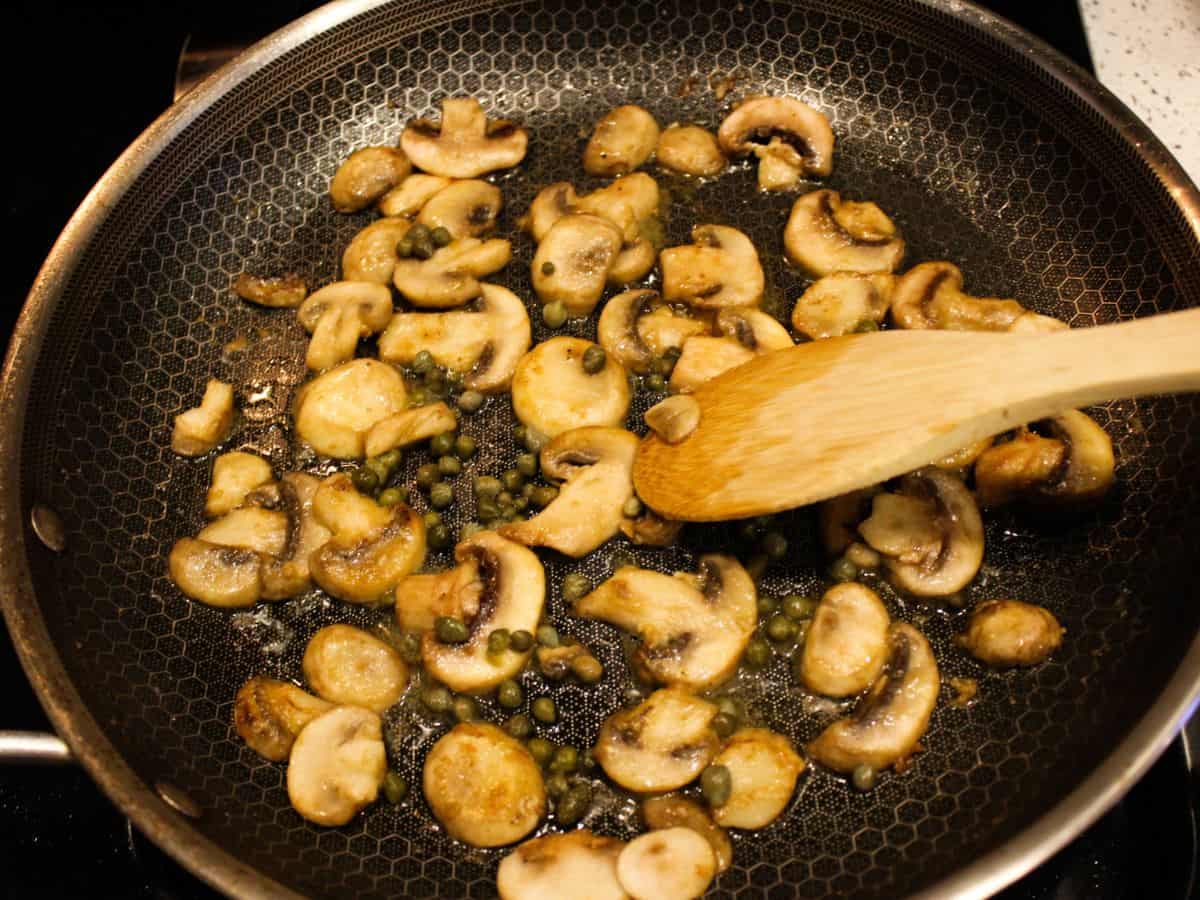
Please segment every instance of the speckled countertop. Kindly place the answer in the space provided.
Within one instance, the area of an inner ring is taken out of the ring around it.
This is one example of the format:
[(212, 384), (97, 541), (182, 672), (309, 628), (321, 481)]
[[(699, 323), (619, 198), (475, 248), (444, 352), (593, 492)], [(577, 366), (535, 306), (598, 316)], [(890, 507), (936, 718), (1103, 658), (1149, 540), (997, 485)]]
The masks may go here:
[(1196, 183), (1200, 183), (1200, 0), (1079, 0), (1097, 77), (1141, 118), (1169, 148)]

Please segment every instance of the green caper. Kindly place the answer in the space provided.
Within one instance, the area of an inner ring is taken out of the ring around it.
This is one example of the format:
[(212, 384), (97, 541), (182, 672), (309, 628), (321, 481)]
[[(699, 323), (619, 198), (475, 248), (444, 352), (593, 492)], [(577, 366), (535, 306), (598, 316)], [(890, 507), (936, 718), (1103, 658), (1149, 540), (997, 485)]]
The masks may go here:
[(435, 713), (445, 713), (451, 708), (453, 698), (449, 690), (441, 685), (432, 684), (425, 687), (421, 695), (421, 701), (426, 708)]
[(874, 332), (879, 330), (879, 324), (873, 319), (867, 318), (859, 322), (853, 330), (858, 333), (867, 333)]
[(847, 582), (856, 579), (859, 573), (858, 568), (854, 563), (845, 557), (838, 557), (830, 566), (829, 571), (829, 575), (834, 581), (841, 582)]
[(386, 489), (379, 494), (377, 501), (381, 506), (388, 507), (396, 506), (401, 503), (405, 502), (406, 498), (404, 489), (396, 487)]
[(500, 479), (503, 486), (507, 491), (514, 492), (519, 491), (525, 481), (522, 475), (517, 469), (511, 469), (506, 471), (502, 474)]
[(432, 456), (441, 457), (451, 453), (453, 449), (455, 436), (453, 432), (446, 432), (435, 436), (430, 441), (430, 451)]
[(365, 467), (361, 467), (354, 470), (351, 475), (351, 480), (356, 490), (362, 493), (371, 494), (378, 490), (380, 484), (378, 476), (372, 471)]
[(777, 599), (767, 594), (760, 593), (756, 601), (758, 613), (763, 616), (769, 616), (775, 613), (779, 605)]
[(398, 257), (403, 259), (408, 258), (412, 255), (413, 247), (413, 242), (407, 235), (399, 240), (396, 246), (396, 252)]
[(394, 471), (400, 464), (403, 460), (403, 454), (401, 449), (397, 448), (393, 448), (375, 457), (376, 460), (390, 471)]
[(417, 374), (423, 375), (433, 369), (435, 365), (435, 361), (431, 353), (426, 350), (420, 350), (414, 357), (411, 364), (412, 370)]
[(552, 698), (544, 696), (534, 700), (531, 708), (531, 712), (534, 718), (539, 721), (547, 724), (555, 722), (557, 718), (557, 712), (555, 704)]
[(459, 395), (456, 401), (456, 405), (464, 412), (469, 413), (477, 412), (482, 406), (484, 402), (484, 396), (478, 391), (472, 389), (465, 391)]
[(524, 496), (518, 496), (513, 502), (513, 510), (519, 513), (523, 512), (528, 508), (529, 500)]
[(435, 619), (435, 633), (439, 641), (448, 644), (458, 644), (466, 642), (469, 638), (469, 629), (462, 620), (449, 616), (440, 616)]
[(449, 529), (444, 523), (439, 522), (427, 529), (426, 536), (427, 543), (432, 549), (437, 550), (445, 549), (453, 543)]
[(561, 797), (555, 808), (555, 815), (558, 822), (566, 827), (577, 823), (585, 816), (592, 801), (592, 788), (586, 783), (581, 782), (571, 787), (566, 794)]
[(429, 490), (433, 485), (441, 480), (441, 474), (438, 467), (435, 463), (427, 463), (418, 468), (416, 474), (416, 482), (419, 488), (425, 490)]
[(623, 504), (622, 511), (623, 515), (630, 518), (634, 518), (638, 516), (642, 513), (643, 507), (641, 501), (636, 497), (631, 497)]
[(520, 629), (511, 632), (510, 639), (510, 649), (516, 652), (522, 653), (527, 652), (533, 647), (534, 641), (533, 635), (528, 630)]
[(479, 518), (484, 521), (490, 521), (496, 518), (500, 515), (500, 509), (493, 499), (481, 498), (476, 502), (476, 512)]
[(425, 386), (433, 393), (439, 396), (444, 392), (446, 385), (446, 375), (443, 369), (435, 367), (424, 374), (423, 379)]
[(507, 709), (512, 709), (520, 706), (524, 699), (522, 690), (519, 684), (513, 680), (506, 680), (500, 684), (497, 690), (497, 701), (500, 706)]
[(737, 719), (725, 713), (718, 713), (713, 719), (711, 724), (713, 729), (722, 739), (727, 738), (735, 732), (738, 724)]
[(587, 576), (577, 572), (573, 572), (564, 577), (562, 584), (562, 595), (568, 602), (574, 602), (592, 591), (592, 582)]
[(392, 469), (382, 462), (379, 457), (373, 457), (366, 460), (363, 464), (363, 468), (371, 473), (376, 477), (378, 486), (381, 487), (385, 484), (392, 474)]
[(397, 644), (397, 650), (404, 661), (411, 665), (421, 662), (421, 639), (420, 635), (414, 632), (407, 632), (402, 636)]
[(748, 643), (744, 652), (744, 661), (753, 668), (760, 668), (766, 665), (770, 659), (772, 651), (767, 641), (760, 636), (754, 636)]
[(444, 482), (439, 482), (431, 487), (429, 497), (430, 504), (436, 509), (443, 509), (451, 505), (454, 499), (454, 493), (452, 487)]
[(430, 236), (431, 241), (438, 247), (443, 247), (451, 243), (453, 238), (448, 229), (443, 226), (438, 226), (431, 231)]
[(530, 753), (538, 764), (544, 766), (548, 763), (554, 754), (555, 748), (553, 743), (543, 738), (535, 737), (529, 740), (527, 746)]
[(533, 733), (534, 727), (532, 722), (529, 717), (522, 714), (518, 714), (511, 717), (504, 722), (503, 729), (509, 735), (519, 740), (525, 739)]
[(799, 595), (789, 595), (784, 599), (782, 607), (784, 614), (795, 622), (812, 617), (818, 602), (811, 598)]
[(425, 405), (430, 402), (430, 397), (428, 391), (422, 386), (414, 386), (408, 394), (407, 405), (410, 409)]
[(606, 365), (607, 359), (605, 351), (600, 347), (596, 345), (591, 345), (584, 353), (582, 359), (582, 366), (586, 374), (595, 375), (604, 369)]
[(514, 442), (521, 445), (524, 441), (529, 429), (524, 424), (515, 424), (512, 431)]
[(383, 787), (383, 791), (385, 798), (389, 803), (398, 804), (403, 801), (408, 791), (408, 784), (402, 776), (393, 771), (389, 771), (384, 778)]
[(432, 239), (427, 236), (413, 239), (412, 250), (412, 256), (421, 260), (426, 260), (433, 256), (435, 249)]
[(511, 641), (511, 636), (508, 629), (499, 628), (489, 633), (487, 644), (487, 652), (492, 655), (499, 655), (505, 653), (509, 648)]
[(516, 469), (523, 477), (532, 477), (537, 474), (538, 468), (538, 462), (537, 457), (530, 453), (518, 455), (516, 462)]
[(414, 241), (419, 239), (422, 240), (429, 239), (431, 231), (427, 225), (423, 223), (416, 223), (407, 231), (407, 236), (411, 237)]
[(599, 682), (603, 676), (603, 666), (597, 658), (589, 654), (582, 654), (573, 658), (570, 663), (573, 673), (583, 682), (587, 684), (594, 684)]
[(530, 495), (530, 500), (533, 505), (538, 508), (543, 508), (551, 503), (558, 496), (558, 489), (552, 486), (535, 486)]
[(662, 375), (657, 373), (653, 373), (646, 377), (645, 383), (648, 390), (658, 392), (663, 392), (666, 388), (666, 383)]
[(542, 312), (542, 318), (547, 327), (554, 329), (561, 328), (565, 323), (567, 319), (567, 311), (564, 303), (560, 301), (555, 301), (543, 307)]
[(569, 788), (569, 783), (566, 775), (560, 772), (556, 772), (545, 779), (545, 788), (548, 796), (556, 800), (566, 794)]
[(523, 485), (520, 492), (520, 496), (526, 499), (530, 499), (531, 498), (536, 487), (533, 483), (528, 482)]
[(573, 746), (562, 746), (557, 749), (552, 757), (548, 767), (551, 772), (568, 774), (573, 772), (577, 769), (579, 753)]
[(665, 355), (654, 360), (652, 364), (654, 372), (660, 379), (664, 379), (672, 373), (674, 366), (674, 361), (668, 358)]
[(742, 711), (738, 701), (728, 696), (724, 696), (715, 701), (719, 712), (729, 716), (736, 721), (741, 719)]
[(777, 560), (781, 559), (786, 555), (788, 547), (788, 543), (784, 535), (777, 531), (770, 531), (763, 537), (761, 545), (764, 553), (772, 560)]
[(542, 274), (546, 276), (551, 276), (556, 272), (556, 267), (553, 261), (547, 260), (542, 264), (541, 269)]
[(460, 695), (453, 700), (453, 714), (455, 719), (461, 723), (475, 721), (479, 714), (477, 702), (472, 697)]
[(491, 476), (477, 476), (474, 482), (474, 489), (477, 497), (486, 498), (494, 498), (501, 492), (502, 486), (499, 480)]
[(783, 642), (792, 640), (796, 634), (796, 623), (785, 615), (775, 613), (767, 623), (766, 630), (768, 636), (772, 641)]
[(536, 633), (536, 639), (539, 645), (551, 648), (557, 648), (560, 644), (560, 639), (557, 631), (552, 625), (544, 624), (538, 627)]
[(878, 774), (875, 768), (867, 764), (860, 764), (852, 770), (851, 780), (852, 784), (855, 789), (863, 792), (869, 791), (876, 786), (878, 778)]
[(522, 442), (528, 452), (534, 454), (538, 454), (543, 448), (548, 441), (546, 437), (534, 428), (528, 428)]
[(495, 499), (497, 503), (503, 510), (510, 510), (514, 499), (512, 493), (506, 490), (502, 490), (500, 494), (497, 495)]
[(482, 531), (486, 530), (482, 524), (472, 521), (464, 524), (460, 529), (459, 537), (460, 541), (465, 540), (477, 534)]
[(731, 774), (728, 768), (722, 765), (710, 765), (703, 770), (700, 779), (701, 793), (709, 806), (715, 808), (723, 806), (728, 802), (732, 788)]
[(442, 518), (440, 513), (435, 510), (425, 512), (422, 518), (424, 526), (428, 529), (440, 524), (442, 524)]
[(464, 460), (468, 459), (474, 455), (476, 451), (476, 442), (474, 438), (468, 435), (460, 435), (455, 439), (453, 448), (455, 456), (459, 459)]
[(439, 471), (443, 476), (454, 477), (461, 473), (462, 465), (458, 457), (450, 455), (445, 455), (438, 458), (437, 463)]

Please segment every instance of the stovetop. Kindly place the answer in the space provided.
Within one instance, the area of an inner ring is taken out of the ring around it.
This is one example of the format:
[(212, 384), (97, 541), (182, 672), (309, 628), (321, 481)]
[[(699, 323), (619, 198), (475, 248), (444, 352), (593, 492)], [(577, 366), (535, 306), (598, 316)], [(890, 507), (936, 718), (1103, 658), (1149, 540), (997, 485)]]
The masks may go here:
[[(0, 334), (7, 334), (33, 278), (54, 239), (88, 189), (131, 140), (169, 104), (180, 50), (190, 36), (192, 46), (220, 47), (247, 43), (312, 8), (312, 4), (271, 0), (209, 0), (162, 4), (161, 0), (99, 4), (66, 3), (59, 0), (22, 0), (9, 8), (10, 48), (0, 58), (7, 85), (9, 168), (3, 208), (7, 249), (0, 306)], [(190, 900), (217, 896), (140, 835), (79, 769), (0, 769), (0, 894), (6, 897), (120, 897), (129, 900)], [(1177, 740), (1127, 797), (1076, 841), (999, 897), (1003, 900), (1102, 900), (1131, 898), (1180, 899), (1195, 897), (1197, 771), (1192, 764), (1200, 747), (1200, 723), (1193, 722), (1194, 738)], [(986, 5), (1026, 26), (1090, 70), (1091, 63), (1075, 0), (994, 0)], [(0, 727), (40, 730), (50, 727), (22, 673), (6, 634), (0, 629), (0, 683), (7, 687), (6, 701), (0, 708)]]

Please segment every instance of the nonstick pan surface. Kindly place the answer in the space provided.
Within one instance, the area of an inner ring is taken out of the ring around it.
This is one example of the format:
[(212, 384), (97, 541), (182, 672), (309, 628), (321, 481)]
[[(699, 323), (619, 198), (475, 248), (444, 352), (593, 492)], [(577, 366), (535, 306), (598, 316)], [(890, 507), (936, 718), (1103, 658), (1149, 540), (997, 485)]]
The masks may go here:
[[(908, 261), (954, 260), (974, 293), (1016, 297), (1077, 327), (1196, 305), (1200, 298), (1200, 204), (1187, 178), (1143, 126), (1088, 77), (1034, 39), (970, 6), (945, 0), (744, 3), (335, 3), (260, 44), (170, 111), (110, 171), (71, 223), (38, 279), (10, 350), (4, 381), (3, 504), (5, 614), (30, 675), (59, 730), (99, 782), (151, 837), (220, 889), (245, 896), (492, 896), (498, 854), (456, 846), (433, 822), (419, 795), (398, 807), (377, 803), (343, 829), (323, 830), (302, 821), (287, 803), (283, 766), (261, 761), (231, 729), (234, 691), (257, 672), (295, 679), (306, 637), (328, 622), (376, 623), (389, 612), (345, 606), (316, 594), (236, 615), (187, 602), (164, 576), (172, 541), (196, 530), (210, 466), (169, 452), (170, 417), (193, 404), (210, 376), (235, 382), (243, 419), (231, 445), (267, 453), (277, 468), (329, 469), (295, 452), (286, 427), (289, 399), (303, 377), (304, 333), (291, 313), (247, 307), (229, 289), (236, 274), (299, 271), (314, 285), (336, 279), (341, 249), (370, 216), (338, 216), (327, 201), (328, 178), (351, 149), (395, 140), (408, 117), (435, 113), (443, 96), (470, 94), (531, 128), (531, 153), (518, 171), (503, 175), (502, 235), (514, 238), (515, 261), (497, 278), (533, 304), (527, 269), (534, 247), (514, 226), (539, 186), (582, 178), (578, 152), (593, 122), (614, 104), (642, 103), (663, 123), (691, 120), (714, 129), (733, 100), (752, 93), (794, 94), (827, 113), (839, 140), (831, 186), (892, 212), (909, 242)], [(950, 643), (964, 613), (886, 596), (893, 615), (918, 624), (933, 642), (943, 676), (979, 679), (978, 701), (963, 710), (941, 701), (912, 768), (862, 795), (822, 770), (806, 773), (787, 816), (762, 832), (737, 837), (734, 864), (713, 886), (720, 897), (986, 896), (1037, 863), (1112, 803), (1168, 742), (1197, 694), (1199, 600), (1196, 534), (1200, 524), (1200, 402), (1189, 396), (1110, 404), (1093, 411), (1117, 446), (1118, 486), (1098, 510), (1067, 520), (1007, 511), (988, 516), (986, 566), (963, 600), (1011, 596), (1048, 606), (1068, 628), (1063, 648), (1040, 668), (1001, 674), (985, 671)], [(660, 570), (691, 569), (697, 551), (731, 545), (734, 527), (689, 528), (683, 546), (666, 552), (610, 545), (577, 564), (546, 553), (551, 618), (595, 648), (608, 671), (603, 686), (554, 688), (562, 715), (550, 738), (589, 746), (603, 718), (624, 703), (626, 652), (614, 629), (570, 619), (557, 587), (568, 570), (605, 578), (615, 549)], [(750, 167), (698, 188), (663, 179), (672, 197), (668, 242), (683, 243), (692, 224), (723, 221), (748, 231), (765, 258), (768, 309), (783, 317), (807, 282), (781, 262), (781, 232), (791, 198), (756, 194)], [(781, 658), (742, 691), (758, 720), (804, 744), (838, 711), (801, 695)], [(511, 409), (503, 398), (464, 422), (483, 450), (461, 478), (453, 527), (470, 511), (469, 474), (506, 469), (514, 453)], [(819, 593), (823, 565), (810, 510), (784, 516), (793, 552), (764, 578), (764, 591)], [(417, 726), (412, 706), (401, 704), (385, 718), (390, 757), (414, 785), (433, 732)], [(589, 827), (624, 838), (636, 831), (633, 805), (603, 790)], [(65, 527), (66, 550), (54, 554), (27, 527), (35, 505), (54, 511)], [(169, 784), (203, 811), (188, 821), (156, 798), (153, 785)], [(644, 393), (630, 413), (634, 427), (648, 402)], [(567, 331), (593, 336), (594, 318)], [(535, 315), (535, 340), (549, 336)]]

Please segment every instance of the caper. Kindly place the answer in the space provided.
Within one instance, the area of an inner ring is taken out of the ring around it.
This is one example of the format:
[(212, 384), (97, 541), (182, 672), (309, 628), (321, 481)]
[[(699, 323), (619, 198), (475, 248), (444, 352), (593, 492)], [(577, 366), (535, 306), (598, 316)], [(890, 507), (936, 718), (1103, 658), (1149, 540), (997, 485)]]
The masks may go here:
[(446, 374), (441, 368), (435, 367), (428, 371), (423, 377), (424, 384), (430, 391), (439, 396), (444, 392), (446, 385)]
[(555, 748), (551, 742), (543, 738), (535, 737), (529, 740), (527, 746), (529, 751), (535, 760), (540, 765), (546, 765), (553, 756)]
[(643, 507), (641, 501), (636, 497), (631, 497), (623, 504), (622, 511), (623, 515), (630, 518), (634, 518), (638, 516), (642, 513)]
[(778, 607), (778, 601), (773, 597), (767, 594), (760, 593), (756, 601), (758, 613), (763, 616), (769, 616), (775, 613)]
[(516, 462), (516, 469), (523, 477), (533, 477), (538, 472), (538, 462), (537, 457), (530, 453), (518, 455)]
[(490, 521), (496, 518), (500, 515), (500, 509), (493, 499), (482, 498), (477, 501), (476, 508), (476, 512), (480, 519), (486, 521)]
[(760, 668), (767, 664), (771, 656), (771, 649), (766, 640), (760, 636), (754, 636), (748, 643), (744, 652), (744, 661), (753, 668)]
[(770, 559), (777, 560), (781, 559), (786, 555), (788, 547), (788, 543), (784, 535), (777, 531), (770, 531), (763, 537), (762, 544), (762, 549)]
[(396, 253), (399, 258), (409, 258), (412, 254), (413, 242), (407, 235), (399, 240), (396, 246)]
[(378, 486), (381, 487), (385, 484), (392, 474), (392, 468), (388, 466), (378, 457), (373, 457), (366, 460), (362, 467), (376, 476), (378, 482)]
[(431, 353), (426, 350), (420, 350), (414, 357), (411, 364), (411, 368), (415, 373), (423, 375), (433, 369), (435, 365), (435, 361)]
[(852, 772), (851, 779), (853, 787), (857, 790), (864, 792), (869, 791), (876, 786), (878, 778), (878, 774), (875, 768), (867, 764), (858, 764)]
[(389, 803), (398, 804), (403, 801), (408, 791), (408, 784), (402, 776), (393, 771), (389, 771), (384, 778), (383, 787), (383, 791), (385, 798)]
[(509, 648), (511, 640), (509, 629), (499, 628), (489, 633), (487, 644), (487, 652), (492, 655), (499, 655), (505, 653)]
[(495, 499), (498, 505), (504, 510), (509, 510), (511, 507), (514, 499), (512, 493), (506, 490), (502, 490), (496, 497)]
[(519, 491), (524, 482), (523, 475), (516, 469), (510, 469), (503, 473), (500, 480), (504, 488), (511, 492)]
[(554, 274), (556, 270), (556, 267), (553, 261), (547, 260), (541, 265), (541, 271), (543, 275), (550, 276)]
[(422, 518), (424, 526), (428, 529), (442, 523), (442, 518), (440, 513), (435, 510), (430, 510), (423, 514)]
[(582, 654), (573, 658), (570, 663), (572, 671), (583, 683), (594, 684), (601, 680), (604, 671), (603, 666), (597, 658), (589, 654)]
[(451, 505), (454, 499), (454, 495), (453, 488), (448, 484), (444, 482), (440, 482), (431, 486), (429, 497), (430, 504), (436, 509), (443, 509)]
[(569, 791), (559, 800), (555, 808), (555, 816), (559, 823), (565, 826), (569, 826), (578, 822), (585, 816), (592, 801), (592, 788), (587, 784), (581, 782), (571, 787)]
[(484, 398), (481, 392), (472, 389), (465, 391), (459, 395), (456, 401), (458, 408), (467, 413), (473, 413), (478, 411), (482, 406), (484, 402)]
[(447, 432), (434, 436), (430, 441), (430, 454), (436, 457), (441, 457), (451, 453), (453, 449), (455, 436), (453, 432)]
[(406, 493), (403, 488), (395, 487), (385, 489), (378, 495), (377, 502), (382, 506), (390, 508), (406, 501)]
[(662, 375), (657, 373), (648, 375), (645, 381), (646, 386), (650, 391), (660, 392), (664, 391), (666, 387), (666, 383)]
[(723, 739), (729, 737), (737, 728), (738, 723), (737, 719), (725, 713), (718, 713), (713, 719), (711, 724), (714, 731)]
[(472, 697), (460, 695), (453, 700), (453, 713), (454, 717), (458, 722), (463, 723), (474, 721), (478, 718), (478, 706), (476, 701)]
[(582, 366), (586, 374), (597, 374), (605, 368), (607, 360), (605, 351), (600, 347), (596, 345), (591, 345), (584, 353), (582, 359)]
[(879, 330), (879, 325), (874, 319), (868, 318), (859, 322), (853, 330), (858, 333), (867, 333), (874, 332)]
[(459, 538), (462, 541), (472, 537), (482, 531), (486, 530), (482, 524), (473, 521), (464, 524), (460, 529)]
[(567, 319), (567, 311), (564, 303), (560, 301), (555, 301), (543, 307), (542, 312), (542, 318), (547, 327), (554, 329), (561, 328), (565, 323)]
[(438, 522), (427, 529), (426, 536), (427, 543), (432, 549), (437, 550), (445, 549), (453, 543), (449, 529), (444, 523)]
[(438, 458), (437, 464), (439, 471), (442, 475), (451, 477), (456, 476), (461, 473), (462, 466), (461, 461), (455, 456), (449, 455), (445, 455)]
[(512, 505), (515, 512), (522, 513), (529, 507), (529, 501), (527, 497), (524, 496), (520, 496), (515, 498)]
[(440, 481), (441, 475), (439, 468), (435, 463), (427, 463), (418, 468), (416, 474), (416, 482), (419, 488), (424, 490), (428, 490), (436, 483)]
[(360, 492), (369, 494), (373, 493), (378, 489), (380, 485), (378, 476), (372, 471), (365, 467), (361, 467), (354, 470), (351, 475), (351, 481), (356, 490)]
[(766, 629), (768, 637), (773, 641), (784, 642), (792, 640), (796, 634), (796, 625), (793, 620), (782, 614), (774, 614), (768, 622)]
[(518, 714), (511, 717), (504, 722), (503, 729), (509, 735), (519, 740), (529, 737), (533, 732), (534, 727), (529, 717), (522, 714)]
[(439, 641), (448, 644), (458, 644), (466, 642), (469, 638), (469, 629), (462, 620), (449, 616), (440, 616), (435, 619), (435, 633)]
[(468, 459), (474, 455), (476, 451), (476, 442), (474, 438), (468, 435), (459, 435), (454, 442), (454, 453), (457, 458), (463, 460)]
[(539, 453), (548, 441), (544, 435), (535, 429), (531, 428), (527, 428), (522, 442), (528, 452), (535, 454)]
[(557, 631), (552, 625), (544, 624), (537, 627), (536, 638), (539, 645), (551, 648), (557, 648), (560, 644), (560, 639)]
[(531, 709), (532, 714), (535, 719), (541, 722), (549, 724), (555, 722), (557, 718), (557, 712), (555, 704), (552, 698), (544, 696), (534, 700)]
[(592, 582), (587, 576), (577, 572), (572, 572), (563, 578), (562, 587), (562, 595), (568, 602), (574, 602), (589, 593), (592, 589)]
[(438, 247), (443, 247), (451, 243), (453, 238), (448, 229), (443, 226), (438, 226), (431, 231), (430, 236), (433, 243)]
[(506, 680), (500, 684), (497, 690), (497, 702), (502, 708), (512, 709), (520, 706), (524, 699), (522, 690), (519, 684), (513, 680)]
[(448, 689), (440, 685), (432, 684), (425, 687), (421, 695), (421, 701), (426, 708), (435, 713), (444, 713), (450, 709), (453, 701), (453, 697)]
[(499, 480), (491, 476), (477, 476), (474, 482), (474, 488), (476, 496), (482, 498), (494, 498), (501, 492), (502, 486)]
[(545, 788), (548, 796), (556, 800), (566, 794), (569, 788), (569, 783), (565, 774), (560, 772), (556, 772), (545, 779)]
[(543, 508), (551, 503), (558, 496), (558, 489), (552, 486), (535, 486), (529, 498), (534, 507)]
[(395, 470), (399, 466), (403, 459), (403, 454), (400, 448), (393, 448), (379, 455), (375, 458), (379, 463), (387, 468), (390, 472)]
[(722, 765), (710, 765), (703, 770), (700, 779), (701, 793), (709, 806), (714, 808), (723, 806), (728, 802), (732, 788), (731, 774), (728, 768)]
[(579, 753), (573, 746), (562, 746), (555, 751), (548, 767), (550, 772), (570, 774), (577, 769)]
[(531, 498), (536, 487), (533, 483), (528, 482), (523, 485), (520, 492), (520, 496), (526, 499), (530, 499)]
[(829, 571), (829, 575), (834, 581), (841, 582), (847, 582), (856, 579), (859, 573), (856, 565), (845, 557), (839, 557), (830, 566)]
[(799, 595), (789, 595), (784, 599), (782, 607), (784, 615), (795, 621), (811, 618), (818, 602), (811, 598)]
[(429, 259), (433, 255), (435, 248), (433, 242), (430, 236), (427, 234), (413, 239), (413, 245), (412, 256), (418, 259), (425, 260)]
[(518, 424), (513, 427), (512, 431), (514, 442), (522, 444), (524, 441), (529, 429), (524, 424)]

